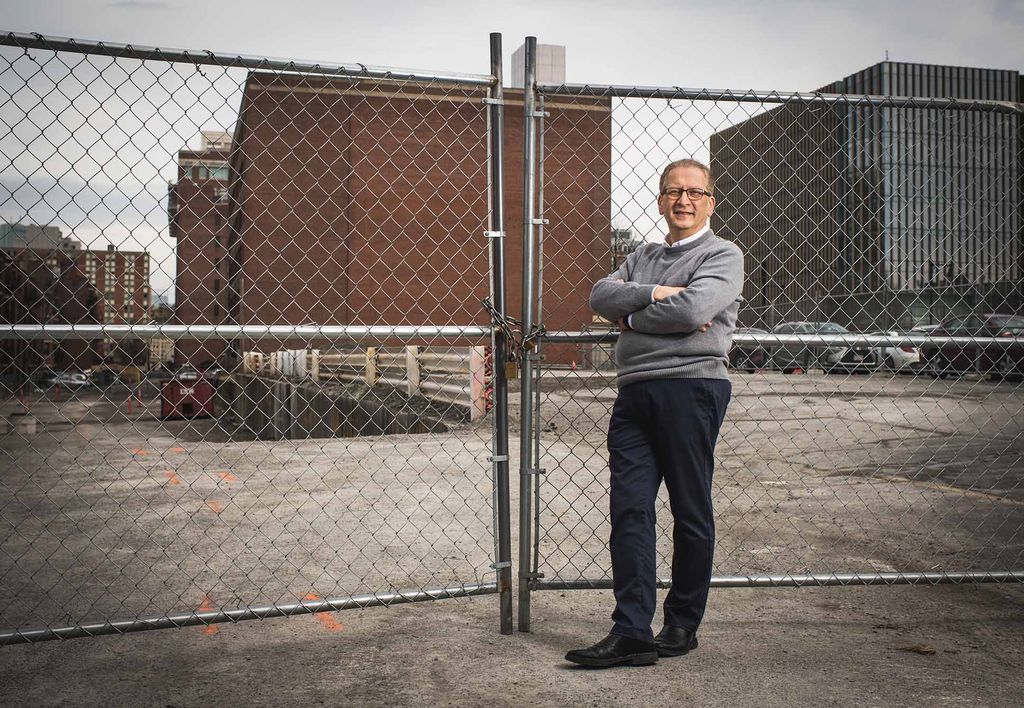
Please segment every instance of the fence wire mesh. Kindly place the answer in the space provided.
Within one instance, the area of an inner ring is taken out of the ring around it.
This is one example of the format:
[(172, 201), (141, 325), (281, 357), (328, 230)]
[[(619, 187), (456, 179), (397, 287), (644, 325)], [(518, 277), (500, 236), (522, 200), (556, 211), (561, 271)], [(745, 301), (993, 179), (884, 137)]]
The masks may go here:
[[(0, 193), (3, 323), (28, 326), (0, 341), (5, 433), (0, 468), (0, 626), (7, 642), (46, 634), (39, 627), (137, 628), (130, 621), (144, 616), (175, 624), (239, 617), (256, 606), (255, 616), (339, 607), (495, 591), (490, 322), (479, 303), (490, 294), (488, 95), (492, 77), (417, 74), (360, 66), (336, 67), (92, 45), (9, 34), (0, 49)], [(61, 338), (40, 335), (39, 325), (79, 325)]]
[[(671, 160), (693, 157), (710, 165), (716, 179), (713, 230), (744, 250), (746, 278), (737, 334), (730, 355), (734, 396), (718, 444), (714, 488), (717, 523), (715, 584), (931, 581), (1020, 577), (1024, 562), (1024, 386), (1024, 283), (1022, 279), (1022, 126), (1015, 72), (919, 79), (906, 75), (908, 65), (893, 65), (892, 94), (919, 98), (872, 97), (871, 71), (824, 89), (833, 95), (786, 95), (591, 86), (538, 86), (544, 115), (538, 152), (538, 319), (548, 331), (534, 381), (536, 508), (533, 556), (525, 574), (533, 588), (610, 586), (607, 429), (615, 396), (614, 347), (618, 327), (590, 313), (587, 300), (593, 281), (614, 271), (637, 246), (665, 239), (657, 204), (661, 171)], [(664, 489), (658, 504), (659, 578), (669, 578), (672, 518)], [(597, 103), (602, 107), (577, 119), (562, 106)]]
[[(891, 64), (893, 91), (924, 98), (878, 98), (869, 73), (826, 87), (828, 97), (625, 87), (543, 87), (537, 92), (500, 91), (500, 59), (494, 76), (441, 74), (115, 47), (9, 34), (0, 36), (0, 293), (0, 380), (4, 429), (0, 473), (0, 642), (191, 624), (501, 591), (509, 561), (494, 537), (509, 509), (495, 475), (508, 473), (507, 421), (502, 412), (506, 353), (523, 367), (527, 397), (521, 558), (524, 588), (608, 586), (606, 433), (614, 390), (614, 325), (595, 318), (586, 304), (590, 288), (641, 243), (662, 239), (655, 205), (661, 168), (681, 156), (707, 161), (717, 177), (714, 229), (746, 252), (744, 302), (732, 352), (734, 397), (718, 446), (716, 583), (732, 584), (1024, 578), (1022, 212), (1022, 109), (1011, 72), (937, 80)], [(510, 238), (509, 294), (509, 310), (537, 305), (516, 337), (540, 344), (535, 351), (504, 350), (510, 320), (495, 328), (480, 301), (504, 302), (504, 241), (521, 228), (537, 232), (536, 288), (515, 261), (529, 251)], [(494, 120), (500, 105), (525, 107), (528, 127)], [(532, 145), (537, 149), (537, 199), (517, 191), (530, 172)], [(501, 147), (514, 155), (505, 171), (511, 206), (503, 226)], [(670, 515), (663, 499), (658, 513), (666, 545)]]

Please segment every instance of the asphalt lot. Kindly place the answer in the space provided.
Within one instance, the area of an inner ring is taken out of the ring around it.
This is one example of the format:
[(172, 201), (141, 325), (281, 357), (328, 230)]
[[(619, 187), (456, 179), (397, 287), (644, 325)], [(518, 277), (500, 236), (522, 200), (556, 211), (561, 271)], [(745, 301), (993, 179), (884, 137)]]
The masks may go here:
[[(77, 622), (493, 580), (488, 423), (464, 426), (444, 435), (233, 443), (208, 441), (211, 422), (158, 421), (154, 400), (128, 414), (125, 399), (113, 391), (28, 401), (41, 426), (36, 436), (4, 436), (0, 472), (0, 616), (3, 628), (59, 626)], [(878, 373), (870, 376), (735, 374), (734, 397), (718, 451), (716, 498), (719, 520), (717, 574), (1022, 570), (1024, 566), (1024, 388), (1019, 384), (965, 379), (940, 381)], [(130, 676), (131, 656), (170, 656), (167, 681), (185, 681), (203, 660), (215, 668), (246, 661), (243, 676), (279, 661), (278, 683), (242, 693), (237, 703), (306, 702), (475, 704), (501, 688), (494, 701), (624, 703), (648, 690), (646, 678), (630, 678), (620, 685), (566, 671), (558, 659), (565, 650), (606, 630), (607, 592), (535, 592), (533, 635), (497, 636), (494, 596), (225, 626), (166, 631), (5, 649), (4, 685), (48, 703), (42, 681), (59, 666), (73, 667), (63, 697), (89, 704), (104, 699), (84, 677), (99, 670), (120, 678), (125, 702), (202, 704), (221, 694), (213, 680), (176, 693), (156, 677), (141, 685)], [(1019, 585), (975, 587), (838, 588), (716, 591), (708, 619), (708, 650), (694, 655), (692, 682), (673, 679), (676, 696), (709, 703), (738, 704), (762, 689), (761, 704), (811, 699), (822, 686), (816, 651), (833, 657), (835, 702), (859, 695), (897, 704), (936, 699), (978, 705), (1015, 704), (1007, 662), (1021, 662), (1024, 596)], [(549, 371), (542, 385), (541, 569), (549, 580), (607, 577), (603, 437), (614, 392), (605, 376)], [(500, 675), (510, 665), (524, 671), (487, 684), (479, 670), (465, 671), (466, 655)], [(316, 677), (304, 682), (289, 675), (302, 661), (317, 667)], [(891, 695), (876, 684), (876, 671), (900, 682)], [(792, 685), (779, 684), (774, 665), (797, 673)], [(341, 671), (353, 690), (334, 694)]]

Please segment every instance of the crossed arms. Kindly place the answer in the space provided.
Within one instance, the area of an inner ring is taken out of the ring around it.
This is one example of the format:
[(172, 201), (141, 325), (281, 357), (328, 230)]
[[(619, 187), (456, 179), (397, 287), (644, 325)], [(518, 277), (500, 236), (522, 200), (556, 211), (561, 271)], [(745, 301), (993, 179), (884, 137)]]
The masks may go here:
[(742, 289), (743, 259), (738, 248), (731, 244), (712, 254), (699, 265), (687, 286), (671, 286), (639, 283), (628, 280), (628, 274), (634, 270), (641, 251), (634, 251), (617, 271), (597, 282), (592, 289), (589, 306), (598, 314), (611, 321), (629, 320), (629, 327), (638, 332), (652, 334), (682, 334), (706, 330), (716, 316), (723, 311), (738, 298)]

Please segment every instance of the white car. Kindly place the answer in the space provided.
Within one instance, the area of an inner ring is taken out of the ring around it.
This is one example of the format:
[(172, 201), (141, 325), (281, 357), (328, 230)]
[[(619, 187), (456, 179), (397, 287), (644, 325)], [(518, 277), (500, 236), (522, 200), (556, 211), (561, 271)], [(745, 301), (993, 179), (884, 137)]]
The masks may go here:
[(58, 386), (69, 389), (80, 389), (89, 387), (91, 385), (87, 376), (83, 373), (67, 372), (54, 374), (46, 380), (47, 386)]
[[(872, 348), (872, 352), (881, 369), (897, 372), (906, 371), (920, 367), (921, 361), (919, 347), (904, 344), (899, 346), (885, 345)], [(870, 335), (879, 336), (899, 337), (908, 334), (916, 335), (925, 333), (915, 330), (906, 333), (891, 330), (871, 332)]]

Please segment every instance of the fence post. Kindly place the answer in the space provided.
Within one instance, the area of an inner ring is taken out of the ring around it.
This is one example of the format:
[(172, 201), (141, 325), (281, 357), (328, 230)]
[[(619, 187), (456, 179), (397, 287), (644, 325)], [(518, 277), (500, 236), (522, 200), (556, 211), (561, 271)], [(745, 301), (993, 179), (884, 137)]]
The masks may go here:
[(417, 395), (420, 391), (420, 376), (419, 349), (417, 345), (410, 345), (406, 347), (406, 369), (407, 395), (412, 396)]
[[(496, 525), (495, 534), (496, 570), (499, 595), (500, 629), (502, 634), (511, 634), (513, 630), (512, 609), (512, 592), (510, 502), (510, 472), (508, 438), (508, 388), (504, 366), (508, 345), (503, 330), (492, 325), (492, 339), (494, 390), (494, 438), (492, 459)], [(489, 107), (490, 149), (490, 227), (494, 238), (490, 238), (493, 306), (501, 317), (506, 313), (504, 248), (503, 181), (504, 168), (503, 157), (503, 82), (501, 33), (490, 33), (491, 72), (494, 79), (491, 89), (492, 102)]]
[[(534, 469), (532, 437), (533, 423), (532, 393), (533, 381), (533, 361), (523, 356), (520, 393), (520, 492), (519, 559), (519, 605), (518, 609), (519, 631), (530, 632), (530, 595), (532, 535), (532, 476)], [(522, 328), (524, 335), (533, 329), (534, 282), (534, 219), (536, 138), (535, 133), (535, 102), (536, 37), (525, 37), (524, 121), (524, 173), (522, 304)]]
[(367, 347), (365, 358), (364, 379), (368, 386), (374, 386), (377, 380), (377, 350), (373, 347)]
[(319, 380), (320, 354), (320, 350), (316, 349), (310, 351), (309, 376), (315, 381)]

